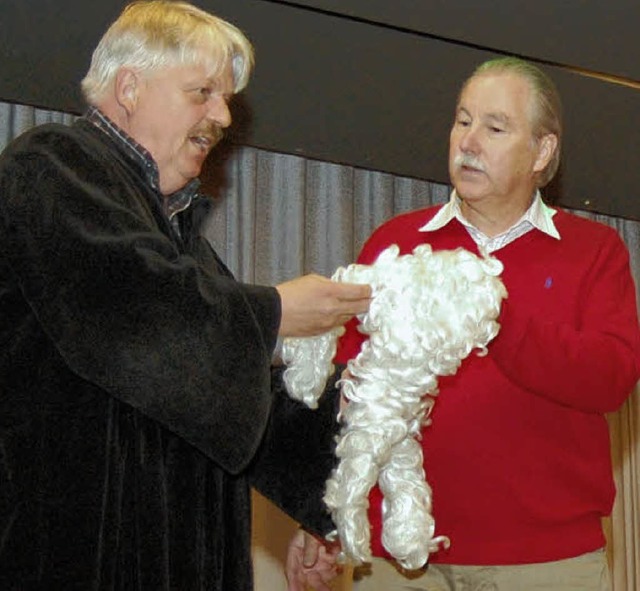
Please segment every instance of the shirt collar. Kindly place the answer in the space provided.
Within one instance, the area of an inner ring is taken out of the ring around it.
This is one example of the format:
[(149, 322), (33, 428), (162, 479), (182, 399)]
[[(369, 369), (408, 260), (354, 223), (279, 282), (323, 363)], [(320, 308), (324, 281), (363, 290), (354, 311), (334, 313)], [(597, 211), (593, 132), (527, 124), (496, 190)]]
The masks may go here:
[(424, 232), (439, 230), (455, 218), (464, 225), (478, 244), (487, 247), (490, 252), (502, 247), (534, 228), (556, 239), (560, 240), (560, 235), (552, 219), (557, 211), (545, 204), (541, 197), (540, 191), (537, 190), (531, 205), (519, 220), (508, 230), (492, 238), (487, 237), (464, 217), (461, 210), (461, 201), (454, 188), (451, 194), (450, 200), (440, 209), (432, 219), (418, 230)]
[(161, 194), (159, 186), (159, 172), (157, 164), (148, 150), (147, 150), (97, 108), (91, 106), (84, 117), (101, 130), (123, 148), (125, 152), (141, 166), (145, 178), (148, 184), (159, 197), (164, 212), (171, 220), (175, 214), (188, 208), (197, 194), (200, 184), (199, 179), (193, 179), (183, 188), (167, 196)]

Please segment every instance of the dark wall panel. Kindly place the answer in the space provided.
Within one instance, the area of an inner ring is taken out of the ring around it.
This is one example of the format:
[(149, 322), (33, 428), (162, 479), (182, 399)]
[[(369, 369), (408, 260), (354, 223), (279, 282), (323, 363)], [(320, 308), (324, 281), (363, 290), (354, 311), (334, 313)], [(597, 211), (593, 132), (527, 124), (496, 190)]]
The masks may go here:
[(486, 2), (475, 0), (430, 0), (426, 1), (406, 0), (293, 0), (285, 4), (300, 6), (364, 21), (422, 33), (449, 40), (519, 55), (524, 57), (596, 71), (640, 81), (640, 61), (638, 57), (637, 29), (640, 22), (640, 3), (635, 0), (563, 0), (509, 0)]
[(72, 112), (81, 111), (82, 105), (79, 83), (87, 69), (93, 48), (109, 22), (115, 19), (126, 2), (113, 0), (99, 2), (79, 0), (0, 0), (0, 57), (1, 61), (0, 100), (30, 104)]
[[(479, 38), (470, 43), (453, 40), (454, 36), (468, 34), (461, 28), (435, 37), (420, 30), (423, 17), (414, 12), (420, 7), (440, 5), (440, 33), (460, 20), (456, 12), (464, 4), (468, 13), (470, 2), (384, 2), (380, 0), (331, 2), (327, 0), (291, 3), (256, 0), (201, 0), (200, 5), (238, 24), (256, 44), (257, 68), (248, 90), (234, 107), (236, 122), (232, 135), (236, 141), (267, 149), (441, 182), (448, 182), (446, 159), (449, 127), (459, 85), (478, 63), (495, 55), (496, 42), (484, 49)], [(634, 165), (639, 153), (640, 95), (637, 90), (586, 76), (548, 62), (561, 63), (568, 57), (553, 59), (543, 55), (546, 69), (557, 82), (564, 99), (566, 114), (565, 158), (560, 177), (548, 191), (562, 204), (640, 220), (640, 167)], [(0, 22), (0, 57), (3, 61), (0, 99), (77, 112), (84, 109), (77, 87), (87, 67), (93, 45), (126, 2), (110, 0), (92, 4), (83, 0), (4, 0)], [(548, 16), (540, 14), (535, 22), (531, 9), (525, 13), (536, 36), (543, 40)], [(498, 25), (487, 22), (475, 28), (475, 34), (489, 35)], [(584, 54), (595, 53), (593, 39), (583, 39)], [(512, 15), (506, 0), (494, 14)], [(368, 8), (367, 19), (355, 13)]]

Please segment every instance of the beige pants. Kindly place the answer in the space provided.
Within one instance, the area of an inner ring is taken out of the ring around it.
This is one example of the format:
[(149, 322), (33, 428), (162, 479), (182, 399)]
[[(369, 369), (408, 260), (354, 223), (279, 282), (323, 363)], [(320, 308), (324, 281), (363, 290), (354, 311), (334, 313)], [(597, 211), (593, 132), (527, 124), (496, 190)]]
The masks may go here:
[(392, 562), (375, 558), (372, 563), (355, 569), (354, 574), (353, 591), (611, 591), (608, 566), (604, 549), (574, 558), (545, 563), (521, 565), (493, 566), (458, 566), (431, 564), (425, 569), (417, 571), (403, 571)]

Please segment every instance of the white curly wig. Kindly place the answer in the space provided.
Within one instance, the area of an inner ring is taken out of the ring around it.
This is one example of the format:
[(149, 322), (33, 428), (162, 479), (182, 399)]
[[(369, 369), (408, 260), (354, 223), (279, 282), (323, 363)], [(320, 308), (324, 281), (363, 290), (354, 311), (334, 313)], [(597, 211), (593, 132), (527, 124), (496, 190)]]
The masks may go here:
[[(339, 462), (326, 484), (324, 500), (336, 525), (344, 556), (356, 564), (371, 560), (370, 531), (367, 513), (369, 491), (377, 482), (384, 496), (382, 542), (387, 551), (406, 569), (417, 569), (427, 563), (430, 553), (449, 543), (447, 536), (435, 536), (435, 522), (431, 512), (431, 490), (426, 480), (421, 445), (417, 440), (435, 401), (438, 376), (455, 374), (463, 359), (475, 350), (481, 355), (500, 329), (497, 321), (502, 299), (508, 295), (499, 276), (503, 268), (497, 259), (487, 256), (479, 257), (463, 249), (433, 252), (428, 243), (417, 247), (412, 254), (399, 256), (399, 247), (393, 245), (383, 251), (372, 265), (351, 265), (337, 270), (332, 279), (336, 281), (371, 284), (372, 301), (368, 312), (359, 316), (361, 331), (369, 336), (358, 355), (348, 363), (348, 371), (340, 382), (343, 396), (349, 401), (339, 418), (342, 424), (336, 451)], [(344, 329), (340, 328), (316, 337), (285, 339), (283, 346), (284, 378), (289, 394), (314, 409), (332, 370), (337, 340)]]

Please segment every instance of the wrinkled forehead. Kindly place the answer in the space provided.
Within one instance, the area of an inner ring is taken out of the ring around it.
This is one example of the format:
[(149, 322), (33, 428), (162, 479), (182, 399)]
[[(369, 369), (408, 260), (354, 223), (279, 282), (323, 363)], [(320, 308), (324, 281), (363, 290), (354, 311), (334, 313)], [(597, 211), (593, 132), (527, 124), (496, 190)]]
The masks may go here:
[(535, 118), (535, 104), (532, 87), (526, 78), (516, 73), (505, 71), (489, 71), (477, 74), (468, 79), (462, 88), (459, 96), (456, 109), (472, 110), (477, 108), (484, 114), (490, 114), (495, 117), (513, 119), (525, 119), (532, 125)]

